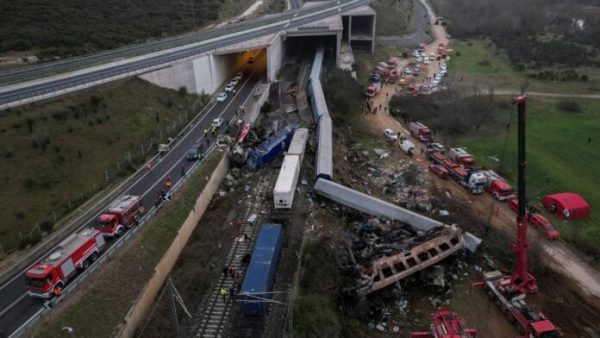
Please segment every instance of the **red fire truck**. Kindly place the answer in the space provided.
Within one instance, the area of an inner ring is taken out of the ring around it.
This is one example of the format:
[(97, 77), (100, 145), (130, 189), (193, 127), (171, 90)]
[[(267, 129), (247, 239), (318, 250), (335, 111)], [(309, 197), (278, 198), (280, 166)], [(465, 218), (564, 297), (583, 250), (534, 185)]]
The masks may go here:
[(59, 244), (52, 253), (47, 256), (28, 270), (25, 275), (25, 280), (27, 289), (29, 295), (38, 298), (47, 299), (60, 295), (63, 289), (77, 273), (78, 270), (84, 270), (99, 257), (100, 253), (105, 248), (105, 240), (101, 232), (92, 228), (84, 228), (68, 237)]
[(104, 234), (104, 236), (110, 237), (119, 236), (128, 228), (135, 226), (146, 212), (146, 210), (142, 204), (142, 196), (128, 195), (123, 195), (111, 203), (107, 208), (106, 212), (99, 215), (95, 222), (95, 227)]

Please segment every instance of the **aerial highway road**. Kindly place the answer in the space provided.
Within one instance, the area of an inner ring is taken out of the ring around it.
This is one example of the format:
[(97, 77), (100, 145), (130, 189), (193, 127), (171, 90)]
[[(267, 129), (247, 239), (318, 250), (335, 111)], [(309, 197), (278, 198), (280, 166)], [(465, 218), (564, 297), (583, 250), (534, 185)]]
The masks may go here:
[[(50, 97), (55, 93), (65, 93), (118, 79), (143, 73), (163, 67), (174, 61), (209, 51), (221, 47), (304, 25), (311, 22), (369, 4), (373, 0), (352, 0), (347, 2), (335, 1), (313, 8), (291, 11), (278, 15), (231, 26), (225, 26), (218, 30), (213, 30), (187, 35), (183, 37), (171, 39), (164, 43), (141, 45), (142, 52), (135, 46), (113, 52), (107, 52), (98, 57), (102, 59), (129, 58), (60, 75), (57, 75), (0, 87), (0, 109), (6, 108)], [(43, 76), (48, 73), (57, 72), (57, 69), (46, 69), (42, 67), (33, 69), (28, 74), (26, 70), (20, 73), (6, 75), (0, 78), (0, 82), (13, 82), (17, 79), (31, 78), (32, 74)], [(83, 62), (88, 67), (101, 61), (97, 57), (75, 59), (74, 63)], [(81, 67), (74, 64), (59, 64), (58, 67)], [(165, 50), (170, 45), (180, 46)], [(142, 56), (138, 56), (142, 53), (148, 53)]]
[[(208, 143), (214, 143), (217, 135), (204, 138), (204, 130), (210, 126), (214, 118), (221, 117), (226, 121), (230, 121), (234, 116), (237, 110), (252, 94), (258, 83), (265, 80), (266, 69), (265, 62), (256, 62), (252, 67), (246, 70), (241, 85), (234, 97), (230, 97), (224, 103), (211, 103), (212, 105), (205, 114), (190, 130), (152, 169), (146, 172), (129, 186), (123, 194), (144, 195), (143, 204), (148, 209), (153, 207), (154, 199), (158, 192), (164, 189), (163, 184), (168, 174), (175, 183), (181, 179), (181, 168), (189, 169), (192, 163), (187, 160), (186, 155), (188, 148), (194, 143), (198, 141), (203, 145), (204, 149), (208, 148)], [(26, 294), (24, 279), (24, 271), (17, 271), (12, 279), (0, 287), (0, 329), (8, 337), (18, 331), (43, 310), (44, 302), (38, 299), (34, 299)], [(81, 227), (90, 226), (95, 218), (91, 218), (81, 223)], [(109, 245), (113, 245), (115, 241), (108, 241)], [(37, 261), (43, 257), (37, 257)], [(263, 52), (261, 58), (265, 57)]]
[(270, 15), (255, 19), (242, 22), (229, 24), (225, 26), (217, 28), (210, 28), (163, 39), (128, 45), (117, 49), (109, 50), (87, 55), (69, 58), (58, 61), (25, 66), (0, 72), (0, 86), (5, 86), (9, 84), (40, 78), (102, 64), (121, 59), (130, 58), (172, 48), (178, 47), (242, 30), (276, 22), (284, 18), (289, 19), (295, 15), (312, 13), (331, 6), (332, 5), (324, 1), (322, 5), (312, 7), (308, 9), (300, 11), (297, 10), (274, 15)]

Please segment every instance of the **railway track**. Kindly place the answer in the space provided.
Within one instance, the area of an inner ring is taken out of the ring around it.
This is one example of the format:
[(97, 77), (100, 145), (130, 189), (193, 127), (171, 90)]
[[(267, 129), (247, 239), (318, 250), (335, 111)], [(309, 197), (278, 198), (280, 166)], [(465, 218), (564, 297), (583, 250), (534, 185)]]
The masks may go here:
[[(240, 227), (238, 237), (234, 241), (227, 255), (226, 262), (226, 266), (234, 268), (234, 270), (242, 273), (245, 267), (242, 263), (242, 259), (247, 253), (251, 253), (261, 224), (269, 213), (261, 213), (262, 210), (267, 210), (270, 206), (271, 200), (265, 198), (268, 192), (273, 189), (274, 180), (278, 171), (276, 170), (267, 169), (268, 173), (263, 175), (255, 189), (253, 194), (249, 196), (251, 200), (246, 209), (242, 218), (243, 222)], [(195, 331), (195, 337), (209, 338), (226, 336), (227, 325), (231, 316), (232, 309), (235, 299), (229, 296), (229, 288), (233, 286), (234, 280), (230, 274), (226, 276), (220, 275), (218, 282), (213, 288), (209, 296), (199, 321), (200, 325)], [(227, 292), (227, 296), (223, 297), (219, 293), (223, 287)], [(252, 222), (247, 222), (251, 215), (256, 215), (256, 219)], [(239, 202), (244, 203), (244, 199)], [(240, 281), (244, 279), (240, 277)]]

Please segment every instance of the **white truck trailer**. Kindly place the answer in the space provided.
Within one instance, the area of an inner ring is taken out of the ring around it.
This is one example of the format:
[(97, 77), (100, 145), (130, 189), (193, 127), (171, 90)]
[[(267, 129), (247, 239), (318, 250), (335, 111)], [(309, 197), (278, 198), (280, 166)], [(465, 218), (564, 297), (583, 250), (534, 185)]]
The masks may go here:
[(300, 128), (295, 131), (289, 147), (287, 153), (289, 155), (300, 155), (300, 163), (302, 162), (308, 138), (308, 128)]
[(300, 157), (299, 155), (285, 155), (275, 186), (273, 194), (274, 202), (274, 209), (291, 209), (292, 207), (294, 197), (301, 166)]

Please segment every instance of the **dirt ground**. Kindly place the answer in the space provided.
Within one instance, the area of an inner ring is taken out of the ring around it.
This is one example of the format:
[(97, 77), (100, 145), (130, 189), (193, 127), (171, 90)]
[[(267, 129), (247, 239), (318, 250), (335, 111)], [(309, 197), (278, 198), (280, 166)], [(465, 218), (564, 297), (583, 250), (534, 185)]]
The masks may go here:
[[(171, 277), (186, 306), (191, 313), (198, 311), (199, 305), (213, 281), (217, 281), (226, 257), (226, 251), (220, 248), (227, 248), (232, 244), (234, 227), (232, 221), (237, 215), (240, 210), (238, 205), (239, 195), (243, 193), (243, 186), (239, 186), (232, 192), (222, 197), (215, 195), (208, 208), (189, 240), (172, 270)], [(145, 327), (139, 330), (141, 337), (153, 338), (172, 337), (176, 329), (171, 309), (170, 294), (168, 290), (156, 303), (154, 311), (148, 320)], [(182, 308), (178, 307), (178, 313), (180, 330), (185, 330), (188, 324)]]
[[(580, 336), (584, 327), (595, 327), (600, 320), (600, 312), (597, 308), (600, 302), (600, 275), (595, 269), (586, 263), (587, 258), (570, 248), (562, 241), (548, 241), (540, 234), (530, 227), (529, 236), (531, 242), (539, 243), (544, 253), (543, 258), (545, 263), (565, 277), (563, 283), (556, 283), (553, 279), (537, 277), (545, 282), (540, 284), (540, 294), (533, 297), (532, 302), (540, 304), (548, 316), (562, 328), (564, 333), (573, 334), (568, 336)], [(432, 177), (432, 187), (441, 192), (447, 197), (469, 206), (475, 216), (482, 218), (485, 222), (508, 233), (513, 239), (516, 234), (514, 224), (516, 215), (503, 203), (496, 201), (488, 194), (474, 196), (451, 180), (443, 180)], [(407, 129), (388, 113), (387, 109), (379, 110), (374, 114), (369, 114), (364, 116), (365, 121), (374, 127), (379, 135), (383, 134), (383, 129), (389, 128), (403, 134), (413, 141), (417, 148), (416, 155), (412, 161), (426, 171), (429, 163), (423, 153), (425, 149), (424, 145), (411, 137)], [(374, 98), (375, 105), (387, 106), (389, 100), (396, 90), (395, 85), (385, 85), (380, 94)], [(474, 324), (478, 324), (483, 333), (484, 329), (489, 323), (487, 318), (494, 318), (488, 314), (477, 319), (481, 314), (478, 310), (473, 312), (474, 319), (467, 322)], [(572, 308), (567, 317), (561, 308), (564, 299), (568, 299), (572, 302), (580, 304)], [(400, 153), (405, 160), (409, 157), (403, 154), (397, 143), (393, 148), (395, 152)], [(483, 304), (477, 302), (476, 298), (468, 297), (474, 301), (470, 304), (476, 308)], [(553, 298), (555, 294), (566, 294), (565, 297)], [(463, 315), (468, 319), (471, 315), (467, 312)], [(496, 207), (498, 207), (498, 215), (493, 214)], [(392, 153), (389, 158), (397, 158)], [(582, 325), (573, 325), (577, 322)], [(492, 337), (501, 337), (496, 334)], [(506, 324), (508, 322), (501, 316)]]

